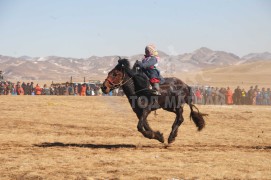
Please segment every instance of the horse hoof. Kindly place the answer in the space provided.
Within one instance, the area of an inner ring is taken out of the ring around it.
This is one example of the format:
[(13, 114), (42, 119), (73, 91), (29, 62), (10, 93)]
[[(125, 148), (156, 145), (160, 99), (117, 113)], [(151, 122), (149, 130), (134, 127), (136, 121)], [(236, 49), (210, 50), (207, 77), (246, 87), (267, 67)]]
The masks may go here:
[(162, 137), (158, 139), (161, 143), (164, 143), (164, 137)]
[(158, 131), (156, 134), (157, 136), (157, 140), (162, 143), (164, 143), (164, 139), (163, 134)]
[(176, 140), (174, 139), (168, 139), (168, 144), (170, 144), (174, 142)]

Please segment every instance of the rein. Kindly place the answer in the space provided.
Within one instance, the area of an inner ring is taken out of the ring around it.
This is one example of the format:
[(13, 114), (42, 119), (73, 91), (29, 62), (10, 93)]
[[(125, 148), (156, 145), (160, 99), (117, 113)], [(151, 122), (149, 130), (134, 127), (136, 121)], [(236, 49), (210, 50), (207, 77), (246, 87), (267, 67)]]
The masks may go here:
[(110, 82), (108, 83), (111, 84), (113, 86), (112, 89), (113, 90), (120, 87), (124, 85), (133, 78), (133, 76), (128, 79), (128, 80), (123, 83), (125, 76), (124, 69), (123, 72), (123, 76), (122, 80), (118, 83), (116, 84), (112, 82), (112, 81), (107, 78), (104, 80), (106, 81)]
[(137, 93), (145, 90), (149, 90), (149, 88), (143, 88), (145, 89), (141, 89), (135, 92), (136, 95)]

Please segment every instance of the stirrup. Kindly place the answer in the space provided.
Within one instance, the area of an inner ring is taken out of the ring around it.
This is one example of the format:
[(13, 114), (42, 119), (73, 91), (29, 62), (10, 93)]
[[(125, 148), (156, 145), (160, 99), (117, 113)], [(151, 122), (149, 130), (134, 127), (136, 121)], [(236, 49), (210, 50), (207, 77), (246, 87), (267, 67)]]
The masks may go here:
[(159, 91), (155, 90), (153, 90), (153, 94), (158, 96), (162, 95), (161, 94)]
[(159, 92), (156, 93), (157, 96), (161, 96), (161, 93)]

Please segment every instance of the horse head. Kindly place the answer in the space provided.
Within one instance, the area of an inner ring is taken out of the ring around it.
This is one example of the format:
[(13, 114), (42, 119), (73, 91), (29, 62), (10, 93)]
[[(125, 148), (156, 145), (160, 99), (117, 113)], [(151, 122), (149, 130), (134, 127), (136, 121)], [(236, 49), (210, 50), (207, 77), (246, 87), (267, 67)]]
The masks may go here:
[(130, 68), (130, 65), (128, 60), (127, 59), (123, 59), (120, 57), (119, 56), (118, 64), (109, 72), (107, 77), (103, 83), (102, 87), (101, 88), (103, 92), (103, 93), (107, 94), (111, 91), (122, 86), (122, 82), (124, 81), (125, 75), (125, 69)]

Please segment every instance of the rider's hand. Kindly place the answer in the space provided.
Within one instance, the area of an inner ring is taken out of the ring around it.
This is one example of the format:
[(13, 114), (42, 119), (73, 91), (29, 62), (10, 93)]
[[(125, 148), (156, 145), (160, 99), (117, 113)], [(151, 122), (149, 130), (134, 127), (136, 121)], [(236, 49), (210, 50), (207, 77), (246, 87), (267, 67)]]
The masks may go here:
[(136, 63), (138, 68), (139, 66), (141, 68), (142, 66), (142, 62), (137, 60)]

